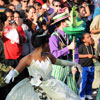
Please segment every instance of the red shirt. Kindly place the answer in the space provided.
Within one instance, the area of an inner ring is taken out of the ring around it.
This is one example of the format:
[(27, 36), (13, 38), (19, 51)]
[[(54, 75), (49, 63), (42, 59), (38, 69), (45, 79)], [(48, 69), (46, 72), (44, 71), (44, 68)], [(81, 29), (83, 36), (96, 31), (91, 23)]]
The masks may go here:
[[(21, 56), (22, 52), (22, 45), (15, 42), (16, 43), (12, 43), (10, 39), (9, 39), (4, 36), (4, 47), (5, 59), (17, 59)], [(25, 34), (22, 28), (20, 27), (22, 26), (17, 26), (17, 30), (20, 36), (23, 36), (25, 39)], [(4, 30), (6, 30), (6, 32), (4, 31), (4, 35), (7, 34), (7, 31), (10, 31), (12, 28), (12, 26), (7, 26)]]

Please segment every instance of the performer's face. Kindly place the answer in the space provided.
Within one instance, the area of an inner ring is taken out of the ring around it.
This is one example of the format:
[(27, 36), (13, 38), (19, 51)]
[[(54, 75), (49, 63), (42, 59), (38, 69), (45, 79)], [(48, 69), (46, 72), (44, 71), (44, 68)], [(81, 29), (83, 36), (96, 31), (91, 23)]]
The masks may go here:
[(65, 19), (61, 24), (62, 24), (63, 28), (67, 27), (67, 23)]

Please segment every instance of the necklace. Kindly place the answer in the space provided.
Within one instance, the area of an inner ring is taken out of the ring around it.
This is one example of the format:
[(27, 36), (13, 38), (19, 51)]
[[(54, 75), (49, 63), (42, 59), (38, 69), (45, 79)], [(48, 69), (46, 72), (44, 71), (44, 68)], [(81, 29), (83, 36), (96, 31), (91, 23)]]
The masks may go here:
[[(88, 49), (87, 46), (85, 46), (88, 54), (90, 54)], [(93, 50), (91, 45), (90, 45), (92, 54), (93, 56)]]

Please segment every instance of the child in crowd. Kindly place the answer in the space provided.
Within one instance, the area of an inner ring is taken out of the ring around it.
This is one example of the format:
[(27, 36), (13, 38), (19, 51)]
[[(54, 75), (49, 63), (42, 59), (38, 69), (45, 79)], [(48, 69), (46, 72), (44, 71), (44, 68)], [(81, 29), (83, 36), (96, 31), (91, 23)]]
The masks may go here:
[(80, 92), (79, 90), (80, 94), (81, 100), (85, 100), (85, 97), (89, 99), (89, 100), (93, 99), (91, 95), (92, 91), (92, 83), (94, 79), (94, 70), (95, 70), (94, 66), (93, 59), (98, 59), (96, 58), (98, 57), (94, 56), (94, 52), (93, 43), (92, 45), (93, 40), (90, 35), (89, 33), (85, 33), (83, 36), (82, 41), (83, 39), (83, 45), (82, 43), (79, 47), (79, 65), (80, 63), (82, 67), (82, 71), (81, 78), (82, 76), (80, 87)]

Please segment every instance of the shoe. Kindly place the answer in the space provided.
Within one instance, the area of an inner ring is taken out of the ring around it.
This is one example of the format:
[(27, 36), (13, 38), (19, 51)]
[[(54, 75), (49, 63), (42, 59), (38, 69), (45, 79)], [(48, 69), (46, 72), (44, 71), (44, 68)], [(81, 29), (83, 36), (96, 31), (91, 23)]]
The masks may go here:
[(81, 97), (81, 100), (85, 100), (85, 98), (83, 97)]
[(86, 95), (85, 97), (90, 100), (92, 100), (94, 98), (90, 95)]
[(97, 93), (97, 91), (93, 91), (93, 93), (91, 94), (96, 95)]

